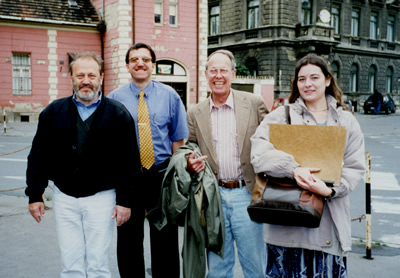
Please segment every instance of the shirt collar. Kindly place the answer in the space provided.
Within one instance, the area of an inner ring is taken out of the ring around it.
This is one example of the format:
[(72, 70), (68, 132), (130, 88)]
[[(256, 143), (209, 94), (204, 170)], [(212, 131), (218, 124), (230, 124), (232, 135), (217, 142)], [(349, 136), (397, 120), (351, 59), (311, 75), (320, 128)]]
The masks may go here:
[[(226, 105), (232, 109), (234, 109), (233, 95), (232, 90), (231, 90), (228, 97), (226, 101), (223, 105), (220, 106), (222, 106)], [(210, 97), (210, 113), (214, 107), (217, 108), (218, 108), (214, 103), (211, 96)]]
[(79, 106), (88, 107), (86, 108), (98, 106), (100, 103), (102, 98), (102, 94), (100, 90), (98, 93), (99, 95), (96, 101), (87, 106), (79, 100), (77, 99), (76, 94), (75, 92), (72, 99), (75, 104), (75, 105)]
[(151, 94), (151, 92), (153, 89), (153, 80), (151, 80), (144, 89), (141, 89), (134, 84), (134, 82), (130, 82), (130, 84), (131, 90), (138, 99), (140, 91), (144, 91), (145, 94), (144, 95), (145, 98), (148, 97), (149, 94)]

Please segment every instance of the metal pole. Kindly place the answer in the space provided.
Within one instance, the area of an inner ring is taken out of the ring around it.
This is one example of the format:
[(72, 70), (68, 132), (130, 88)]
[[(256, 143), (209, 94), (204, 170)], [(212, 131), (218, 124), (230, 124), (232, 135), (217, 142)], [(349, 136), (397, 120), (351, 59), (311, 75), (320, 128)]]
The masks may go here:
[(371, 226), (372, 222), (371, 209), (371, 156), (369, 152), (367, 152), (366, 155), (366, 163), (367, 167), (366, 174), (366, 256), (363, 258), (369, 259), (373, 259), (371, 255), (372, 247), (372, 235)]
[(4, 133), (6, 133), (7, 126), (6, 125), (6, 114), (4, 109), (3, 112), (3, 121), (4, 129)]

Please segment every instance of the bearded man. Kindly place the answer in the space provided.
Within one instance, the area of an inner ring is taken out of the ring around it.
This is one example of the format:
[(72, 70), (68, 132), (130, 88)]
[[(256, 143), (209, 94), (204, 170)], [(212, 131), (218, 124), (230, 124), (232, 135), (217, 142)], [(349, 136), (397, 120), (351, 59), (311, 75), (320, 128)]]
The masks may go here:
[(72, 96), (56, 100), (50, 104), (41, 112), (37, 130), (28, 159), (26, 196), (29, 196), (29, 210), (34, 219), (40, 223), (45, 213), (42, 195), (50, 180), (54, 182), (53, 204), (57, 233), (61, 255), (62, 268), (60, 277), (111, 277), (108, 260), (114, 226), (120, 226), (130, 218), (131, 211), (130, 207), (133, 189), (140, 164), (134, 120), (124, 106), (118, 102), (104, 97), (99, 89), (103, 80), (103, 60), (95, 53), (86, 52), (76, 54), (70, 65), (70, 71), (74, 93)]

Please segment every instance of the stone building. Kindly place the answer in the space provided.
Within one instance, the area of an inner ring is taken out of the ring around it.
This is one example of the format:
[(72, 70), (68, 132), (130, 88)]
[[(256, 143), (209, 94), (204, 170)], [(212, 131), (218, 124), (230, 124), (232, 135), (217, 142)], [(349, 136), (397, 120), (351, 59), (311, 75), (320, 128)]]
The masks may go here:
[(209, 26), (208, 49), (209, 53), (217, 49), (224, 48), (231, 50), (235, 55), (240, 65), (246, 66), (252, 76), (271, 76), (275, 81), (274, 88), (276, 97), (288, 95), (296, 61), (307, 53), (312, 52), (322, 55), (328, 60), (345, 94), (345, 98), (352, 100), (356, 109), (360, 107), (365, 99), (376, 89), (386, 93), (391, 93), (398, 105), (400, 96), (400, 1), (396, 0), (208, 0), (209, 10)]

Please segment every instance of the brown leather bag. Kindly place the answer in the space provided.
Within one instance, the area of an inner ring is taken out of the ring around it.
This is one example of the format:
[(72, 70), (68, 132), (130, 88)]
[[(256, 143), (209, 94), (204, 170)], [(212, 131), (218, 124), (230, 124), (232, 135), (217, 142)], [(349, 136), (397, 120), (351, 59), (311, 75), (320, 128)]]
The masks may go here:
[(299, 226), (313, 228), (319, 227), (320, 222), (323, 210), (324, 198), (316, 194), (304, 189), (297, 185), (295, 179), (285, 178), (278, 178), (268, 177), (263, 174), (257, 174), (255, 184), (252, 195), (251, 202), (247, 209), (250, 217), (253, 221), (264, 223), (291, 226)]
[[(304, 189), (297, 185), (296, 180), (289, 178), (275, 178), (267, 176), (263, 173), (256, 174), (254, 188), (252, 193), (251, 202), (247, 209), (250, 217), (254, 221), (264, 223), (291, 226), (300, 226), (312, 228), (319, 227), (320, 222), (323, 210), (324, 198), (316, 194)], [(285, 105), (285, 111), (286, 121), (290, 126), (291, 122), (289, 110), (289, 106)]]

